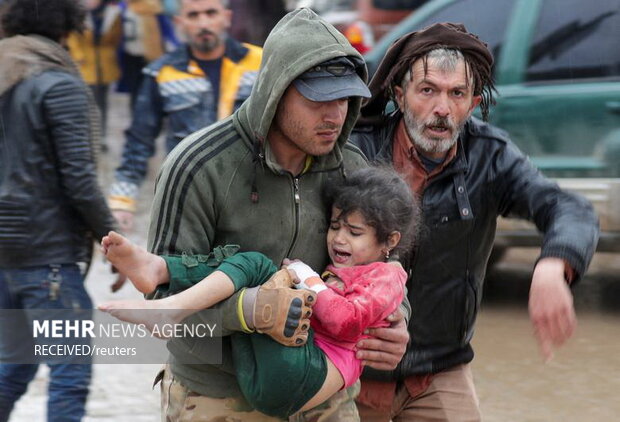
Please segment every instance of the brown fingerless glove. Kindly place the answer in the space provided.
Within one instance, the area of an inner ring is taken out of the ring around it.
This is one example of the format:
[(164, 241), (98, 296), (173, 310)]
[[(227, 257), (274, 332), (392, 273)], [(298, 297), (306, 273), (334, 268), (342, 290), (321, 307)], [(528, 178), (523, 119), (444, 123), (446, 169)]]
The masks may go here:
[(258, 289), (252, 313), (254, 326), (257, 332), (266, 334), (285, 346), (302, 346), (308, 340), (308, 330), (310, 326), (311, 307), (316, 301), (316, 293), (304, 289), (298, 290), (293, 288), (294, 282), (288, 270), (280, 270)]

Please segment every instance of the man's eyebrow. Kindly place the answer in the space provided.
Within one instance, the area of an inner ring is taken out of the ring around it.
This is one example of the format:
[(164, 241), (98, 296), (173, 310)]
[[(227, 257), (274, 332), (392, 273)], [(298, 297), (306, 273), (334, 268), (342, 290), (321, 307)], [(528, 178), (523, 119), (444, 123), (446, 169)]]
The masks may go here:
[(210, 14), (214, 13), (218, 11), (216, 8), (207, 8), (209, 9), (199, 10), (191, 10), (187, 12), (188, 15), (192, 15), (205, 14)]
[[(426, 78), (425, 78), (418, 82), (417, 81), (417, 85), (427, 84), (432, 86), (436, 88), (437, 84), (430, 80)], [(458, 89), (465, 90), (470, 86), (466, 84), (461, 84), (452, 87), (449, 89)]]
[(451, 88), (454, 89), (467, 90), (469, 86), (466, 84), (462, 85), (458, 85)]
[(436, 86), (436, 84), (430, 80), (426, 78), (424, 78), (418, 82), (417, 81), (417, 85), (426, 84), (434, 86)]

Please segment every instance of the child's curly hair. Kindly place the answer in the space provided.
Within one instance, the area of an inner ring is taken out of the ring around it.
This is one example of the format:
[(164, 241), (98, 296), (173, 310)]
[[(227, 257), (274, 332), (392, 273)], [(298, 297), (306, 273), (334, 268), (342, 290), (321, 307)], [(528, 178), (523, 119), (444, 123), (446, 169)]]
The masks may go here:
[(401, 233), (401, 240), (393, 251), (395, 255), (404, 254), (413, 246), (421, 218), (421, 210), (418, 199), (413, 195), (409, 186), (395, 170), (387, 166), (378, 167), (374, 166), (354, 171), (344, 179), (327, 184), (324, 190), (324, 194), (328, 204), (339, 209), (343, 217), (358, 210), (363, 216), (368, 224), (376, 230), (377, 240), (381, 243), (386, 242), (392, 232), (397, 231)]

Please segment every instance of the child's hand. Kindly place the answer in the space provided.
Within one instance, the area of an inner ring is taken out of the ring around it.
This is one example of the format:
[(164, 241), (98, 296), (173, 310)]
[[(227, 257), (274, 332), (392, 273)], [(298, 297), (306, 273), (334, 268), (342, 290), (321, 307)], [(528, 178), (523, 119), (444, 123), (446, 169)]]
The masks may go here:
[(300, 261), (295, 261), (287, 264), (287, 270), (293, 270), (297, 276), (301, 285), (305, 283), (307, 279), (314, 277), (319, 277), (319, 275), (310, 267), (306, 264)]
[(292, 260), (288, 258), (284, 258), (282, 262), (281, 269), (287, 269), (294, 283), (293, 288), (300, 288), (296, 286), (300, 283), (300, 280), (295, 272), (296, 271), (288, 270), (288, 266), (294, 262), (298, 262), (301, 260), (295, 259)]
[(282, 262), (282, 268), (286, 268), (289, 265), (295, 262), (302, 262), (298, 259), (294, 259), (284, 258)]
[(325, 285), (318, 273), (317, 273), (310, 267), (306, 264), (300, 261), (295, 261), (288, 264), (286, 269), (294, 271), (296, 275), (300, 282), (294, 286), (295, 288), (312, 290), (318, 293), (321, 291), (326, 289)]

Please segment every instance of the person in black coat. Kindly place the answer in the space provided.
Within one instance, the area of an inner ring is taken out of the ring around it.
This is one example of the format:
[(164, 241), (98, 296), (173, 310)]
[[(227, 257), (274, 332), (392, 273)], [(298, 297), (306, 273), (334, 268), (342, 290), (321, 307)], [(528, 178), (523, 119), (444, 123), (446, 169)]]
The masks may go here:
[[(542, 249), (533, 272), (529, 306), (535, 334), (545, 358), (551, 358), (553, 349), (564, 343), (572, 334), (576, 321), (570, 286), (583, 276), (595, 251), (598, 238), (598, 221), (591, 205), (583, 197), (563, 191), (553, 182), (542, 175), (510, 140), (505, 132), (471, 116), (477, 105), (485, 118), (493, 101), (494, 88), (491, 73), (493, 58), (486, 45), (461, 25), (447, 23), (434, 25), (402, 37), (389, 49), (370, 84), (372, 97), (362, 110), (362, 118), (351, 138), (371, 160), (389, 163), (404, 175), (414, 193), (420, 197), (423, 209), (424, 227), (411, 255), (400, 257), (410, 272), (407, 288), (412, 310), (409, 325), (410, 342), (403, 358), (397, 368), (392, 372), (366, 371), (357, 403), (363, 421), (396, 420), (480, 420), (481, 416), (470, 367), (474, 354), (470, 344), (480, 303), (487, 262), (492, 249), (498, 215), (532, 220), (543, 235)], [(396, 111), (385, 114), (389, 100), (395, 101)]]
[[(94, 147), (98, 141), (97, 108), (74, 63), (61, 44), (70, 31), (81, 29), (85, 12), (76, 0), (7, 0), (2, 25), (8, 37), (0, 41), (0, 308), (25, 310), (14, 317), (31, 323), (37, 310), (45, 309), (44, 316), (51, 318), (62, 314), (67, 319), (76, 317), (75, 312), (91, 312), (92, 303), (84, 287), (85, 272), (91, 259), (94, 238), (100, 238), (114, 228), (114, 221), (97, 182)], [(32, 349), (18, 351), (13, 346), (23, 346), (17, 339), (19, 335), (30, 335), (30, 330), (19, 330), (8, 318), (0, 329), (0, 421), (7, 421), (15, 402), (21, 397), (36, 374), (39, 360)], [(84, 415), (91, 374), (91, 366), (88, 359), (72, 365), (74, 355), (52, 361), (46, 360), (50, 368), (48, 421), (80, 421)]]

